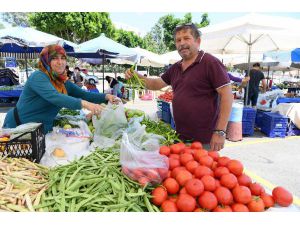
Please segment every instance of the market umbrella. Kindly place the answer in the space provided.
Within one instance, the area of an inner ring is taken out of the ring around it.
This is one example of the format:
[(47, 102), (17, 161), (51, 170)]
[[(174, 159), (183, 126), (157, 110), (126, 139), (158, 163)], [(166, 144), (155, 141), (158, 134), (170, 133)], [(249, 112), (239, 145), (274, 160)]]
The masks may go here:
[[(251, 61), (251, 57), (253, 53), (262, 53), (273, 50), (289, 50), (295, 48), (296, 46), (300, 46), (300, 35), (299, 30), (300, 24), (300, 20), (282, 17), (278, 17), (255, 14), (248, 14), (248, 15), (235, 19), (207, 27), (201, 29), (202, 35), (201, 48), (209, 53), (222, 54), (248, 54), (248, 67), (247, 71), (250, 71)], [(246, 103), (248, 98), (248, 90), (246, 93)]]
[(137, 54), (129, 48), (107, 37), (103, 33), (98, 37), (93, 39), (85, 42), (78, 45), (78, 47), (74, 53), (68, 54), (77, 58), (102, 58), (103, 72), (102, 83), (103, 81), (103, 93), (104, 91), (104, 67), (105, 59), (110, 58), (120, 58), (128, 60), (133, 61), (133, 62), (137, 60)]
[(76, 44), (53, 35), (39, 31), (29, 27), (11, 27), (13, 28), (0, 29), (0, 52), (13, 53), (25, 53), (26, 69), (26, 73), (28, 77), (27, 66), (27, 59), (28, 53), (39, 53), (46, 45), (53, 44), (58, 44), (64, 47), (67, 52), (72, 52), (76, 48)]

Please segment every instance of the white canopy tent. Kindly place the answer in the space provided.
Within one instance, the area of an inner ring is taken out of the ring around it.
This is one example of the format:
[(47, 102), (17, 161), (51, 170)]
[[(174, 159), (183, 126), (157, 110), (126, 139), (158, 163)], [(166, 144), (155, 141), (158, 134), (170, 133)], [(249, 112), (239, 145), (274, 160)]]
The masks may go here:
[[(163, 67), (169, 63), (161, 57), (162, 56), (145, 49), (139, 48), (141, 47), (137, 47), (135, 48), (129, 48), (137, 54), (137, 64), (138, 66), (153, 67)], [(135, 62), (124, 59), (113, 59), (111, 60), (113, 63), (120, 64), (126, 64), (133, 65)]]
[[(282, 17), (278, 17), (255, 14), (248, 14), (248, 15), (235, 19), (218, 24), (206, 27), (201, 29), (202, 34), (201, 49), (202, 49), (210, 53), (219, 54), (248, 54), (248, 72), (250, 69), (251, 55), (254, 53), (263, 53), (267, 51), (278, 50), (290, 50), (300, 45), (300, 34), (299, 30), (300, 24), (300, 20)], [(246, 101), (248, 97), (246, 93)]]

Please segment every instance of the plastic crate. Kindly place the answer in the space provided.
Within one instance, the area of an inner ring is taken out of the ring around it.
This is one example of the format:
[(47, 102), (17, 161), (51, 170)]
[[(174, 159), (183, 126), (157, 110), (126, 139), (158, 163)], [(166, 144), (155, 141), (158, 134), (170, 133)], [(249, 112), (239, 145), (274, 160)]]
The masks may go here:
[(170, 112), (170, 103), (163, 101), (162, 102), (162, 111)]
[(171, 122), (171, 115), (170, 111), (164, 111), (163, 109), (162, 114), (162, 120), (167, 123), (170, 124)]
[(158, 111), (156, 112), (157, 114), (158, 119), (162, 119), (162, 111)]
[(157, 100), (157, 107), (158, 111), (162, 111), (162, 101), (158, 99)]
[(7, 142), (0, 142), (0, 156), (5, 156), (17, 158), (26, 158), (32, 161), (39, 163), (42, 157), (45, 152), (45, 136), (43, 133), (43, 125), (41, 124), (33, 131), (26, 132), (14, 138)]
[(276, 102), (277, 104), (284, 103), (300, 103), (300, 98), (295, 98), (297, 97), (293, 98), (286, 98), (280, 97), (282, 98), (277, 98)]
[(279, 129), (267, 130), (264, 128), (262, 128), (261, 131), (265, 134), (267, 134), (265, 135), (272, 138), (277, 137), (279, 137), (284, 138), (286, 135), (286, 129)]
[(263, 125), (263, 114), (266, 112), (259, 110), (257, 110), (256, 115), (255, 122), (255, 126), (261, 128)]
[(262, 123), (261, 129), (263, 129), (267, 131), (271, 131), (275, 129), (286, 129), (288, 124), (288, 118), (284, 116), (277, 113), (273, 113), (267, 112), (263, 114)]
[(252, 136), (254, 133), (254, 123), (251, 121), (242, 121), (242, 133), (243, 135), (247, 135)]
[(252, 108), (248, 107), (244, 107), (243, 110), (243, 114), (242, 119), (243, 121), (250, 120), (255, 120), (256, 114), (256, 110)]

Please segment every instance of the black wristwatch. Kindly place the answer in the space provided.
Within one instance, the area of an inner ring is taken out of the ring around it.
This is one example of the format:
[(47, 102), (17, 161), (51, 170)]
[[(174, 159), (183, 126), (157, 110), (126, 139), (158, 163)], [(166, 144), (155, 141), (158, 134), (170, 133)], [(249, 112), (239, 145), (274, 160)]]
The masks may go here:
[(223, 130), (214, 130), (213, 133), (220, 135), (218, 136), (226, 137), (226, 132)]

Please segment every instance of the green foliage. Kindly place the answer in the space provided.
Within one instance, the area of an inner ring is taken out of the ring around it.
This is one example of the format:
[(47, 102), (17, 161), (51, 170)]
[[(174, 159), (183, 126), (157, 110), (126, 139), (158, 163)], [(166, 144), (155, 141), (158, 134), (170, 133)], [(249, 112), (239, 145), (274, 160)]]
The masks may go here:
[[(192, 14), (190, 13), (186, 13), (183, 19), (175, 18), (173, 14), (169, 14), (165, 16), (161, 17), (148, 34), (145, 36), (144, 41), (147, 49), (156, 53), (162, 54), (163, 53), (170, 51), (176, 50), (176, 48), (174, 42), (173, 34), (174, 30), (178, 24), (183, 24), (192, 22)], [(204, 13), (200, 22), (201, 23), (194, 22), (199, 28), (202, 27), (209, 25), (208, 13)]]
[(81, 43), (94, 38), (98, 37), (101, 33), (105, 33), (106, 37), (113, 37), (114, 33), (114, 28), (112, 23), (109, 17), (109, 13), (103, 12), (37, 12), (30, 15), (29, 20), (31, 25), (35, 27), (39, 30), (55, 35), (70, 41), (77, 43)]
[(127, 31), (122, 29), (119, 29), (115, 31), (115, 36), (114, 40), (121, 44), (122, 44), (128, 47), (133, 48), (139, 46), (143, 48), (144, 47), (144, 43), (143, 39), (131, 31)]
[(1, 22), (0, 25), (0, 29), (4, 29), (5, 27)]

